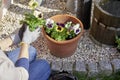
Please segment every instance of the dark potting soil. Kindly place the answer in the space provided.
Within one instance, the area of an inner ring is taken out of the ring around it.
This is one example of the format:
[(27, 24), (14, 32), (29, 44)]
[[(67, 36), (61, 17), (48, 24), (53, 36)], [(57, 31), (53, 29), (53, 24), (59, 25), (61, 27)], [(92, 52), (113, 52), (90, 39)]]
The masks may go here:
[(107, 3), (101, 4), (101, 8), (111, 14), (115, 16), (119, 16), (120, 18), (120, 0), (116, 0), (118, 1), (108, 1)]

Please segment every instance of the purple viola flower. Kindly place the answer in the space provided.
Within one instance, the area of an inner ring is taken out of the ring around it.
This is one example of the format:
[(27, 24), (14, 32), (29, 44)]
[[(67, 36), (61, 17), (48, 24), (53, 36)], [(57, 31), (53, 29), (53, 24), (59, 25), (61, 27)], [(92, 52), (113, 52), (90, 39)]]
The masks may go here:
[(46, 22), (46, 26), (49, 28), (53, 28), (54, 21), (51, 19), (47, 19)]
[(74, 33), (77, 35), (81, 32), (80, 24), (77, 24), (73, 26)]
[(48, 29), (49, 28), (53, 28), (53, 24), (47, 24)]
[(79, 28), (75, 31), (73, 32), (77, 35), (81, 32), (81, 28)]
[(64, 27), (65, 25), (62, 23), (57, 23), (58, 26)]

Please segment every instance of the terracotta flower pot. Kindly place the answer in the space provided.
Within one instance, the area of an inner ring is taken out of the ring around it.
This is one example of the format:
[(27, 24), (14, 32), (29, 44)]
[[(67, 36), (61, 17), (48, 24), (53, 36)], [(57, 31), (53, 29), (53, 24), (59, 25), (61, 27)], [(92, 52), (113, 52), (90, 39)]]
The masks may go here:
[(51, 17), (51, 19), (52, 19), (56, 22), (61, 23), (65, 23), (69, 21), (72, 21), (74, 24), (79, 23), (81, 28), (81, 30), (80, 34), (73, 38), (69, 40), (63, 41), (57, 41), (53, 39), (49, 36), (47, 35), (43, 27), (43, 29), (42, 29), (44, 37), (45, 37), (47, 45), (49, 49), (51, 54), (57, 57), (61, 57), (62, 58), (72, 56), (70, 55), (74, 54), (75, 51), (77, 47), (78, 42), (80, 38), (83, 33), (83, 25), (81, 21), (75, 17), (70, 15), (65, 14), (63, 15), (56, 15)]

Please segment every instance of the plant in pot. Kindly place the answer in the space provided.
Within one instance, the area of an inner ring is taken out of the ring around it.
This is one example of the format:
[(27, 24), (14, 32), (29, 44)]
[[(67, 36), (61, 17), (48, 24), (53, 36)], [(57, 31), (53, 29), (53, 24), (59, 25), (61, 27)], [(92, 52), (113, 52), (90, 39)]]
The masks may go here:
[(41, 27), (45, 24), (45, 20), (42, 18), (42, 14), (37, 13), (37, 15), (35, 10), (38, 5), (37, 1), (35, 0), (30, 0), (29, 5), (29, 6), (31, 9), (31, 13), (25, 13), (24, 19), (20, 21), (20, 24), (22, 24), (21, 30), (19, 31), (23, 31), (21, 32), (20, 32), (22, 35), (20, 36), (24, 36), (23, 35), (22, 32), (24, 32), (26, 28), (26, 26), (28, 26), (30, 30), (30, 31), (34, 31), (36, 28)]
[(53, 16), (46, 20), (46, 23), (44, 27), (43, 25), (43, 29), (42, 29), (44, 37), (45, 37), (47, 45), (49, 49), (51, 54), (57, 57), (61, 57), (62, 58), (71, 56), (75, 51), (77, 47), (78, 42), (83, 32), (83, 25), (81, 21), (75, 17), (67, 14), (60, 14), (62, 15), (57, 15)]
[(117, 49), (120, 53), (120, 37), (118, 36), (116, 36), (115, 39), (116, 39), (115, 43), (117, 43)]
[(77, 47), (77, 44), (83, 32), (83, 25), (81, 21), (75, 17), (70, 15), (64, 14), (66, 15), (56, 15), (46, 20), (45, 19), (34, 16), (34, 12), (37, 5), (36, 1), (35, 0), (31, 0), (29, 4), (30, 5), (32, 9), (32, 13), (29, 13), (25, 14), (25, 19), (21, 21), (23, 23), (23, 27), (24, 26), (28, 25), (30, 30), (32, 31), (36, 29), (38, 26), (42, 26), (42, 28), (43, 36), (45, 37), (48, 48), (49, 49), (51, 54), (58, 57), (63, 57), (61, 58), (71, 56), (75, 51)]

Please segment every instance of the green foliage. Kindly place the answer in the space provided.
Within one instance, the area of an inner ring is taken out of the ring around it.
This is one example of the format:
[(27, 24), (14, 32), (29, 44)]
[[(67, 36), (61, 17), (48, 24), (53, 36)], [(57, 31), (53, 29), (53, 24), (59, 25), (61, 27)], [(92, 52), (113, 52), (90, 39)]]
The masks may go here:
[[(64, 24), (62, 23), (57, 23), (52, 20), (47, 21), (45, 22), (49, 24), (46, 24), (46, 26), (44, 26), (46, 32), (49, 36), (57, 41), (63, 41), (71, 39), (77, 36), (81, 31), (80, 30), (80, 26), (78, 24), (76, 25), (71, 22), (68, 22)], [(75, 30), (78, 29), (78, 34), (76, 34)]]
[(25, 14), (25, 18), (19, 22), (21, 23), (19, 24), (24, 24), (24, 23), (28, 25), (30, 30), (30, 31), (34, 31), (36, 28), (41, 27), (45, 25), (45, 20), (42, 18), (36, 17), (34, 14), (35, 9), (38, 5), (38, 2), (35, 0), (30, 0), (29, 5), (29, 6), (32, 10), (32, 12), (31, 13), (27, 13)]
[(55, 22), (53, 25), (55, 26), (51, 29), (52, 28), (47, 28), (46, 26), (46, 32), (51, 35), (49, 36), (58, 41), (66, 40), (67, 36), (68, 37), (67, 33), (67, 29), (65, 28), (63, 28), (59, 26), (61, 28), (63, 29), (60, 31), (57, 30), (58, 26), (57, 24), (56, 26)]
[(78, 79), (79, 80), (87, 80), (87, 75), (86, 74), (74, 71), (73, 73), (75, 77), (76, 76)]
[(54, 26), (53, 31), (52, 29), (51, 37), (58, 41), (65, 40), (67, 36), (66, 33), (67, 33), (67, 29), (65, 28), (62, 29), (64, 30), (58, 31), (56, 30), (57, 26), (58, 25)]
[(116, 38), (116, 41), (115, 41), (117, 44), (117, 48), (120, 49), (120, 39), (117, 35), (115, 38)]
[(77, 76), (78, 80), (120, 80), (120, 70), (116, 71), (118, 72), (112, 73), (112, 74), (108, 76), (104, 75), (99, 75), (95, 77), (87, 77), (87, 74), (86, 76), (82, 74), (81, 74), (78, 72), (74, 72), (74, 75)]
[(116, 71), (118, 72), (112, 74), (109, 76), (105, 76), (100, 80), (120, 80), (120, 71)]
[(92, 77), (87, 80), (120, 80), (120, 71), (118, 70), (117, 72), (113, 73), (110, 75), (109, 76), (105, 75), (99, 75), (96, 77)]
[(23, 21), (22, 19), (20, 23), (26, 23), (29, 27), (30, 31), (34, 31), (37, 27), (41, 27), (44, 26), (45, 22), (45, 20), (41, 18), (36, 17), (32, 14), (29, 13), (25, 14), (25, 19)]

